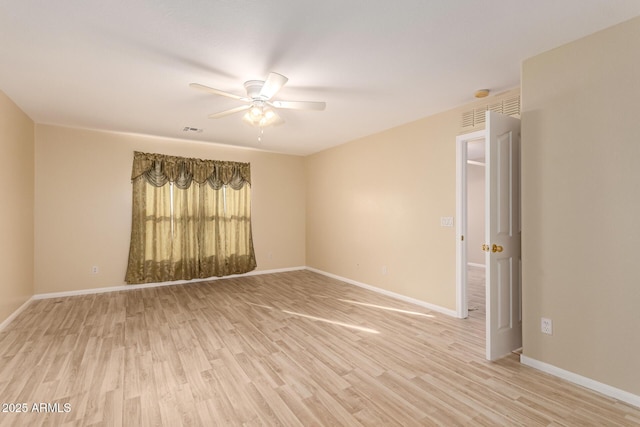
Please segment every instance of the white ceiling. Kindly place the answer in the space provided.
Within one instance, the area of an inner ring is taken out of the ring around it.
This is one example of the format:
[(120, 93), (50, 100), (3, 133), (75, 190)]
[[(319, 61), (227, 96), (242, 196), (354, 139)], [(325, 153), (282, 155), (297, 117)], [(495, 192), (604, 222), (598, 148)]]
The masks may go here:
[[(522, 60), (640, 14), (640, 0), (320, 0), (217, 0), (0, 0), (0, 88), (37, 123), (163, 136), (259, 148), (267, 150), (305, 155), (470, 102), (476, 89), (489, 88), (494, 94), (518, 86)], [(257, 142), (258, 130), (243, 123), (240, 113), (213, 121), (206, 115), (240, 105), (237, 101), (188, 88), (192, 81), (244, 96), (243, 82), (250, 79), (264, 79), (271, 70), (289, 77), (289, 81), (274, 99), (327, 101), (325, 112), (279, 110), (286, 124), (266, 129), (261, 143)], [(185, 126), (205, 129), (202, 133), (184, 133)]]

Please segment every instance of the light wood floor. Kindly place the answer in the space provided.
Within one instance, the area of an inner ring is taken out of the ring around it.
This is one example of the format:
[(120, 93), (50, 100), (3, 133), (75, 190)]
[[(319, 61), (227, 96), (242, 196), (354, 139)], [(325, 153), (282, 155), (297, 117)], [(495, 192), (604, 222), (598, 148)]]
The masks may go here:
[(485, 321), (486, 317), (485, 278), (485, 272), (484, 268), (474, 267), (467, 268), (467, 291), (468, 313), (469, 317), (481, 323)]
[(208, 283), (184, 285), (35, 301), (0, 333), (0, 402), (7, 403), (47, 403), (70, 404), (69, 413), (0, 413), (0, 425), (23, 425), (232, 426), (237, 425), (332, 426), (407, 426), (422, 425), (537, 426), (640, 425), (640, 410), (521, 365), (515, 355), (491, 364), (484, 360), (484, 319), (477, 310), (465, 320), (451, 318), (304, 270), (287, 273), (221, 280)]

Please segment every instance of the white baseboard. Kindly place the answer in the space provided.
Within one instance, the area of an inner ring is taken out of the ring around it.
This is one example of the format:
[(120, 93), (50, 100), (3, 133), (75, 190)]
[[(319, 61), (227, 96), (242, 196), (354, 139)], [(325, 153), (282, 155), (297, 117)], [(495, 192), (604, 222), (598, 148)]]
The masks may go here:
[(631, 393), (591, 379), (557, 367), (553, 365), (533, 359), (522, 354), (520, 358), (521, 363), (557, 377), (561, 378), (570, 382), (595, 391), (607, 396), (640, 408), (640, 396)]
[(182, 284), (197, 283), (239, 277), (252, 276), (302, 270), (306, 268), (305, 266), (277, 269), (252, 271), (247, 273), (202, 279), (173, 281), (172, 282), (150, 283), (141, 284), (123, 285), (107, 287), (69, 291), (56, 292), (50, 293), (36, 294), (31, 298), (35, 300), (55, 298), (73, 296), (131, 290), (157, 287), (170, 286)]
[(0, 324), (0, 331), (1, 331), (7, 326), (23, 311), (24, 311), (29, 304), (33, 299), (33, 296), (26, 301), (16, 310), (3, 321)]
[(310, 267), (306, 267), (307, 270), (341, 281), (391, 297), (400, 300), (414, 304), (428, 309), (437, 312), (453, 317), (457, 317), (456, 311), (449, 309), (400, 294), (363, 283)]

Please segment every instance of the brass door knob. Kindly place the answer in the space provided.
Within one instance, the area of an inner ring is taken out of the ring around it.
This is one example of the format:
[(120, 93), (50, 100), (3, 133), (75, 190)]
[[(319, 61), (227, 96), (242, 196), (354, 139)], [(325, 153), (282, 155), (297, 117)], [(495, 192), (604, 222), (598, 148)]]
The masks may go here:
[(482, 250), (486, 252), (489, 252), (490, 248), (489, 245), (485, 244), (482, 245)]
[(503, 247), (499, 245), (493, 244), (492, 248), (492, 252), (496, 253), (497, 251), (498, 253), (503, 251)]

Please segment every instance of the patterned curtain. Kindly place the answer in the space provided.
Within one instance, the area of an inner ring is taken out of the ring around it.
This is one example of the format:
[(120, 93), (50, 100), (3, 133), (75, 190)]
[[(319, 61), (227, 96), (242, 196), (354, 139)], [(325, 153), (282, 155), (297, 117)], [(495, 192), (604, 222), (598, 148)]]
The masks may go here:
[(245, 163), (204, 160), (135, 152), (132, 173), (133, 197), (132, 230), (128, 264), (125, 280), (130, 284), (194, 279), (245, 273), (256, 268), (251, 229), (250, 165)]

